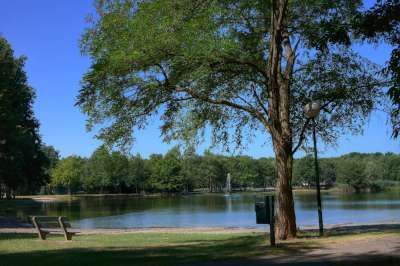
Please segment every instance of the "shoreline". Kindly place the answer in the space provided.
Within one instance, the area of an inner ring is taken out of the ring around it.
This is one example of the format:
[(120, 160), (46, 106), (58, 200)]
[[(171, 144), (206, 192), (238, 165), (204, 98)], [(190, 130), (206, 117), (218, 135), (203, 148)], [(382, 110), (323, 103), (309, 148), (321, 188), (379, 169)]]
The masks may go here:
[[(224, 192), (214, 192), (196, 191), (191, 192), (179, 194), (148, 193), (150, 194), (130, 193), (116, 193), (104, 194), (96, 193), (68, 194), (58, 194), (54, 195), (50, 194), (46, 195), (30, 195), (16, 196), (16, 198), (9, 201), (18, 200), (32, 200), (40, 202), (54, 202), (68, 200), (74, 200), (74, 198), (85, 197), (122, 197), (145, 198), (168, 197), (184, 196), (201, 195), (208, 195), (206, 194), (215, 195), (224, 194)], [(272, 193), (276, 190), (268, 187), (266, 191), (258, 189), (251, 190), (245, 191), (235, 191), (231, 192), (233, 195), (239, 193), (254, 193), (267, 194)], [(328, 189), (322, 189), (320, 193), (341, 194), (358, 194), (350, 191), (343, 191), (336, 187)], [(292, 192), (301, 194), (304, 193), (315, 193), (315, 189), (303, 188), (295, 188)], [(389, 188), (383, 191), (371, 192), (364, 192), (367, 193), (378, 193), (387, 191), (393, 191)]]
[[(263, 228), (253, 226), (255, 227), (150, 227), (120, 228), (96, 228), (92, 229), (78, 228), (72, 228), (70, 232), (75, 232), (78, 234), (86, 235), (91, 234), (112, 234), (135, 233), (264, 233), (269, 232), (266, 226)], [(388, 221), (365, 223), (352, 223), (330, 224), (325, 225), (324, 228), (326, 232), (343, 232), (352, 231), (356, 233), (360, 233), (383, 230), (400, 230), (400, 220), (392, 220)], [(12, 226), (10, 223), (6, 224), (1, 224), (5, 221), (4, 217), (0, 217), (0, 233), (24, 233), (35, 234), (37, 233), (31, 224), (25, 223), (21, 226)], [(298, 231), (317, 232), (318, 230), (318, 226), (300, 226)], [(16, 220), (14, 217), (12, 221)]]

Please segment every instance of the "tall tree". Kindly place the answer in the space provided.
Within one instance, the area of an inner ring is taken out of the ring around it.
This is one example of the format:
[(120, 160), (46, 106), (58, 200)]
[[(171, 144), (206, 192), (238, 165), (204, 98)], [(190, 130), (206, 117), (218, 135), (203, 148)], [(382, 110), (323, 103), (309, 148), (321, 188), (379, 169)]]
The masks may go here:
[(88, 169), (88, 176), (85, 180), (85, 186), (88, 189), (99, 189), (100, 193), (103, 193), (105, 189), (111, 186), (111, 181), (110, 177), (108, 173), (108, 169), (110, 169), (110, 160), (109, 151), (105, 146), (101, 146), (95, 150), (92, 154), (88, 161), (87, 167)]
[(259, 180), (256, 184), (257, 187), (261, 187), (261, 183), (263, 188), (265, 188), (274, 186), (276, 182), (276, 169), (274, 160), (271, 158), (261, 158), (257, 160), (257, 164), (260, 166), (258, 167), (260, 182)]
[(128, 181), (129, 179), (128, 185), (133, 186), (136, 193), (140, 193), (140, 192), (144, 191), (146, 184), (147, 179), (149, 174), (146, 168), (145, 161), (140, 155), (141, 154), (138, 154), (129, 159), (129, 170)]
[(107, 190), (110, 192), (121, 192), (122, 189), (126, 187), (129, 182), (129, 159), (125, 155), (120, 152), (115, 151), (111, 152), (106, 146), (101, 146), (93, 153), (88, 162), (88, 168), (90, 175), (85, 181), (85, 186), (89, 188), (99, 188), (101, 193)]
[(48, 174), (50, 175), (51, 170), (55, 168), (56, 165), (60, 159), (60, 155), (58, 150), (56, 150), (53, 146), (49, 145), (42, 145), (42, 151), (45, 155), (48, 158), (49, 162), (47, 170)]
[(182, 164), (180, 150), (176, 147), (167, 152), (164, 157), (151, 157), (150, 160), (154, 159), (151, 171), (151, 185), (155, 190), (160, 191), (165, 191), (169, 193), (180, 192), (184, 190), (185, 182), (184, 178), (181, 172), (182, 170)]
[(224, 166), (224, 162), (223, 157), (213, 154), (207, 149), (204, 153), (201, 163), (202, 174), (205, 178), (209, 188), (209, 192), (218, 192), (222, 191), (222, 187), (226, 184), (225, 183), (227, 172)]
[(308, 155), (298, 160), (294, 163), (294, 181), (297, 185), (301, 185), (311, 187), (309, 186), (315, 185), (315, 174), (314, 161), (312, 155)]
[(84, 178), (85, 170), (84, 172), (85, 160), (77, 156), (69, 156), (69, 157), (62, 159), (56, 166), (53, 173), (52, 185), (56, 187), (61, 186), (67, 188), (69, 194), (72, 194), (77, 191), (80, 187), (82, 183), (82, 179)]
[(118, 151), (113, 151), (110, 155), (110, 168), (108, 172), (111, 180), (112, 187), (112, 191), (121, 193), (123, 189), (127, 187), (128, 183), (127, 183), (129, 176), (129, 159), (122, 153)]
[(199, 176), (201, 176), (201, 169), (199, 169), (199, 165), (201, 161), (194, 148), (195, 147), (188, 147), (184, 152), (182, 158), (182, 168), (181, 173), (184, 179), (185, 185), (185, 192), (188, 192), (192, 190), (195, 185), (196, 179), (199, 179)]
[(340, 159), (337, 163), (337, 177), (338, 182), (344, 184), (348, 185), (357, 191), (357, 192), (368, 187), (368, 181), (365, 176), (364, 170), (365, 166), (365, 162), (361, 160), (353, 158)]
[(83, 84), (77, 103), (89, 117), (88, 126), (103, 125), (99, 137), (108, 143), (124, 146), (132, 143), (132, 129), (144, 127), (152, 116), (160, 113), (163, 121), (162, 131), (166, 140), (180, 139), (193, 144), (203, 138), (205, 128), (212, 128), (213, 143), (229, 148), (232, 141), (239, 147), (246, 144), (243, 140), (243, 136), (253, 137), (255, 129), (269, 133), (276, 156), (277, 179), (276, 184), (277, 202), (276, 231), (280, 240), (296, 236), (296, 225), (292, 189), (292, 173), (293, 155), (303, 144), (310, 122), (303, 114), (303, 105), (312, 100), (319, 100), (325, 112), (319, 118), (319, 131), (324, 140), (332, 142), (342, 129), (357, 130), (373, 106), (378, 93), (373, 65), (353, 53), (348, 45), (351, 41), (346, 26), (361, 6), (362, 1), (341, 0), (337, 1), (239, 0), (174, 1), (164, 0), (139, 1), (127, 0), (97, 0), (96, 13), (82, 39), (82, 51), (92, 59), (92, 66), (83, 79)]
[(24, 70), (25, 58), (23, 57), (16, 58), (10, 46), (4, 38), (0, 37), (0, 180), (1, 190), (0, 195), (6, 194), (7, 198), (14, 196), (17, 192), (26, 193), (33, 193), (42, 185), (47, 181), (48, 177), (46, 170), (49, 162), (41, 148), (41, 140), (39, 134), (39, 124), (34, 115), (32, 107), (35, 96), (34, 90), (28, 84), (26, 74)]

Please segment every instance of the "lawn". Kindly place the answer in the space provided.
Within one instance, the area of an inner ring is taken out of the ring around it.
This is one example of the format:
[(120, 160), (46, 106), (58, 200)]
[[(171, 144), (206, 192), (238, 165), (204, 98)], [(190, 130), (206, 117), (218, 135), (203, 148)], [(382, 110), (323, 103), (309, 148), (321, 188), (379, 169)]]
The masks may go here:
[[(347, 241), (354, 238), (372, 237), (378, 233), (373, 233), (339, 236), (334, 236), (318, 239), (309, 234), (303, 235), (298, 239), (278, 244), (278, 248), (271, 248), (267, 243), (265, 235), (259, 233), (205, 232), (189, 233), (144, 232), (140, 233), (122, 233), (116, 234), (78, 235), (74, 237), (72, 241), (64, 241), (62, 236), (51, 236), (45, 241), (38, 240), (36, 235), (30, 234), (10, 234), (4, 233), (0, 234), (0, 266), (37, 265), (48, 265), (57, 266), (70, 265), (74, 266), (87, 265), (183, 265), (197, 265), (202, 262), (235, 261), (243, 261), (243, 265), (251, 265), (246, 259), (269, 255), (282, 255), (304, 254), (308, 251), (322, 246), (328, 242)], [(383, 265), (399, 265), (391, 258), (382, 257), (379, 261), (383, 262)], [(328, 265), (353, 265), (344, 262)], [(366, 263), (356, 265), (375, 265), (376, 259), (373, 264)]]
[(262, 255), (265, 250), (265, 237), (259, 234), (197, 233), (124, 233), (122, 234), (92, 235), (83, 235), (75, 236), (72, 241), (67, 242), (60, 236), (51, 236), (45, 241), (38, 240), (36, 235), (22, 234), (0, 234), (0, 266), (29, 265), (50, 265), (54, 266), (71, 265), (75, 266), (82, 265), (172, 265), (202, 261)]

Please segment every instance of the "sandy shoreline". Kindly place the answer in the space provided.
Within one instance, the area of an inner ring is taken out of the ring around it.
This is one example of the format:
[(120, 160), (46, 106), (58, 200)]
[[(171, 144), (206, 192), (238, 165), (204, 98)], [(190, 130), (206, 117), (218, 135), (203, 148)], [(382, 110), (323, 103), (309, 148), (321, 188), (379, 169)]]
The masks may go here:
[[(128, 228), (112, 229), (102, 228), (90, 229), (72, 228), (71, 231), (80, 234), (110, 234), (133, 233), (152, 233), (156, 232), (161, 233), (261, 233), (267, 231), (267, 226), (263, 228), (257, 227), (159, 227), (137, 228)], [(337, 232), (342, 231), (367, 232), (383, 230), (400, 230), (400, 221), (396, 221), (387, 221), (376, 223), (369, 223), (357, 224), (353, 223), (325, 225), (324, 228), (328, 231), (333, 231)], [(21, 222), (14, 218), (10, 218), (0, 217), (0, 233), (36, 233), (35, 229), (33, 228), (31, 224)], [(318, 230), (317, 226), (302, 226), (299, 230), (312, 231), (316, 231)]]
[[(140, 228), (118, 229), (73, 229), (69, 230), (78, 234), (88, 235), (89, 234), (112, 234), (135, 233), (258, 233), (266, 231), (261, 229), (255, 228), (219, 228), (207, 227), (185, 228), (152, 228)], [(0, 233), (36, 233), (36, 230), (33, 228), (0, 228)]]

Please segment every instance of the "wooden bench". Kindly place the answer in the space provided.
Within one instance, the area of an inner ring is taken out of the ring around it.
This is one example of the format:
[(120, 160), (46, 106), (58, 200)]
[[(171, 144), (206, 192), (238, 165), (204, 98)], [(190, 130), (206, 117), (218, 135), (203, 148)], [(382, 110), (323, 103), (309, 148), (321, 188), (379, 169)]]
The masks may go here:
[(38, 233), (38, 235), (41, 240), (45, 240), (48, 233), (49, 234), (63, 234), (66, 240), (71, 240), (73, 235), (77, 233), (72, 232), (68, 232), (67, 229), (71, 227), (70, 223), (68, 222), (66, 217), (37, 216), (33, 216), (32, 218), (32, 222), (36, 229)]

